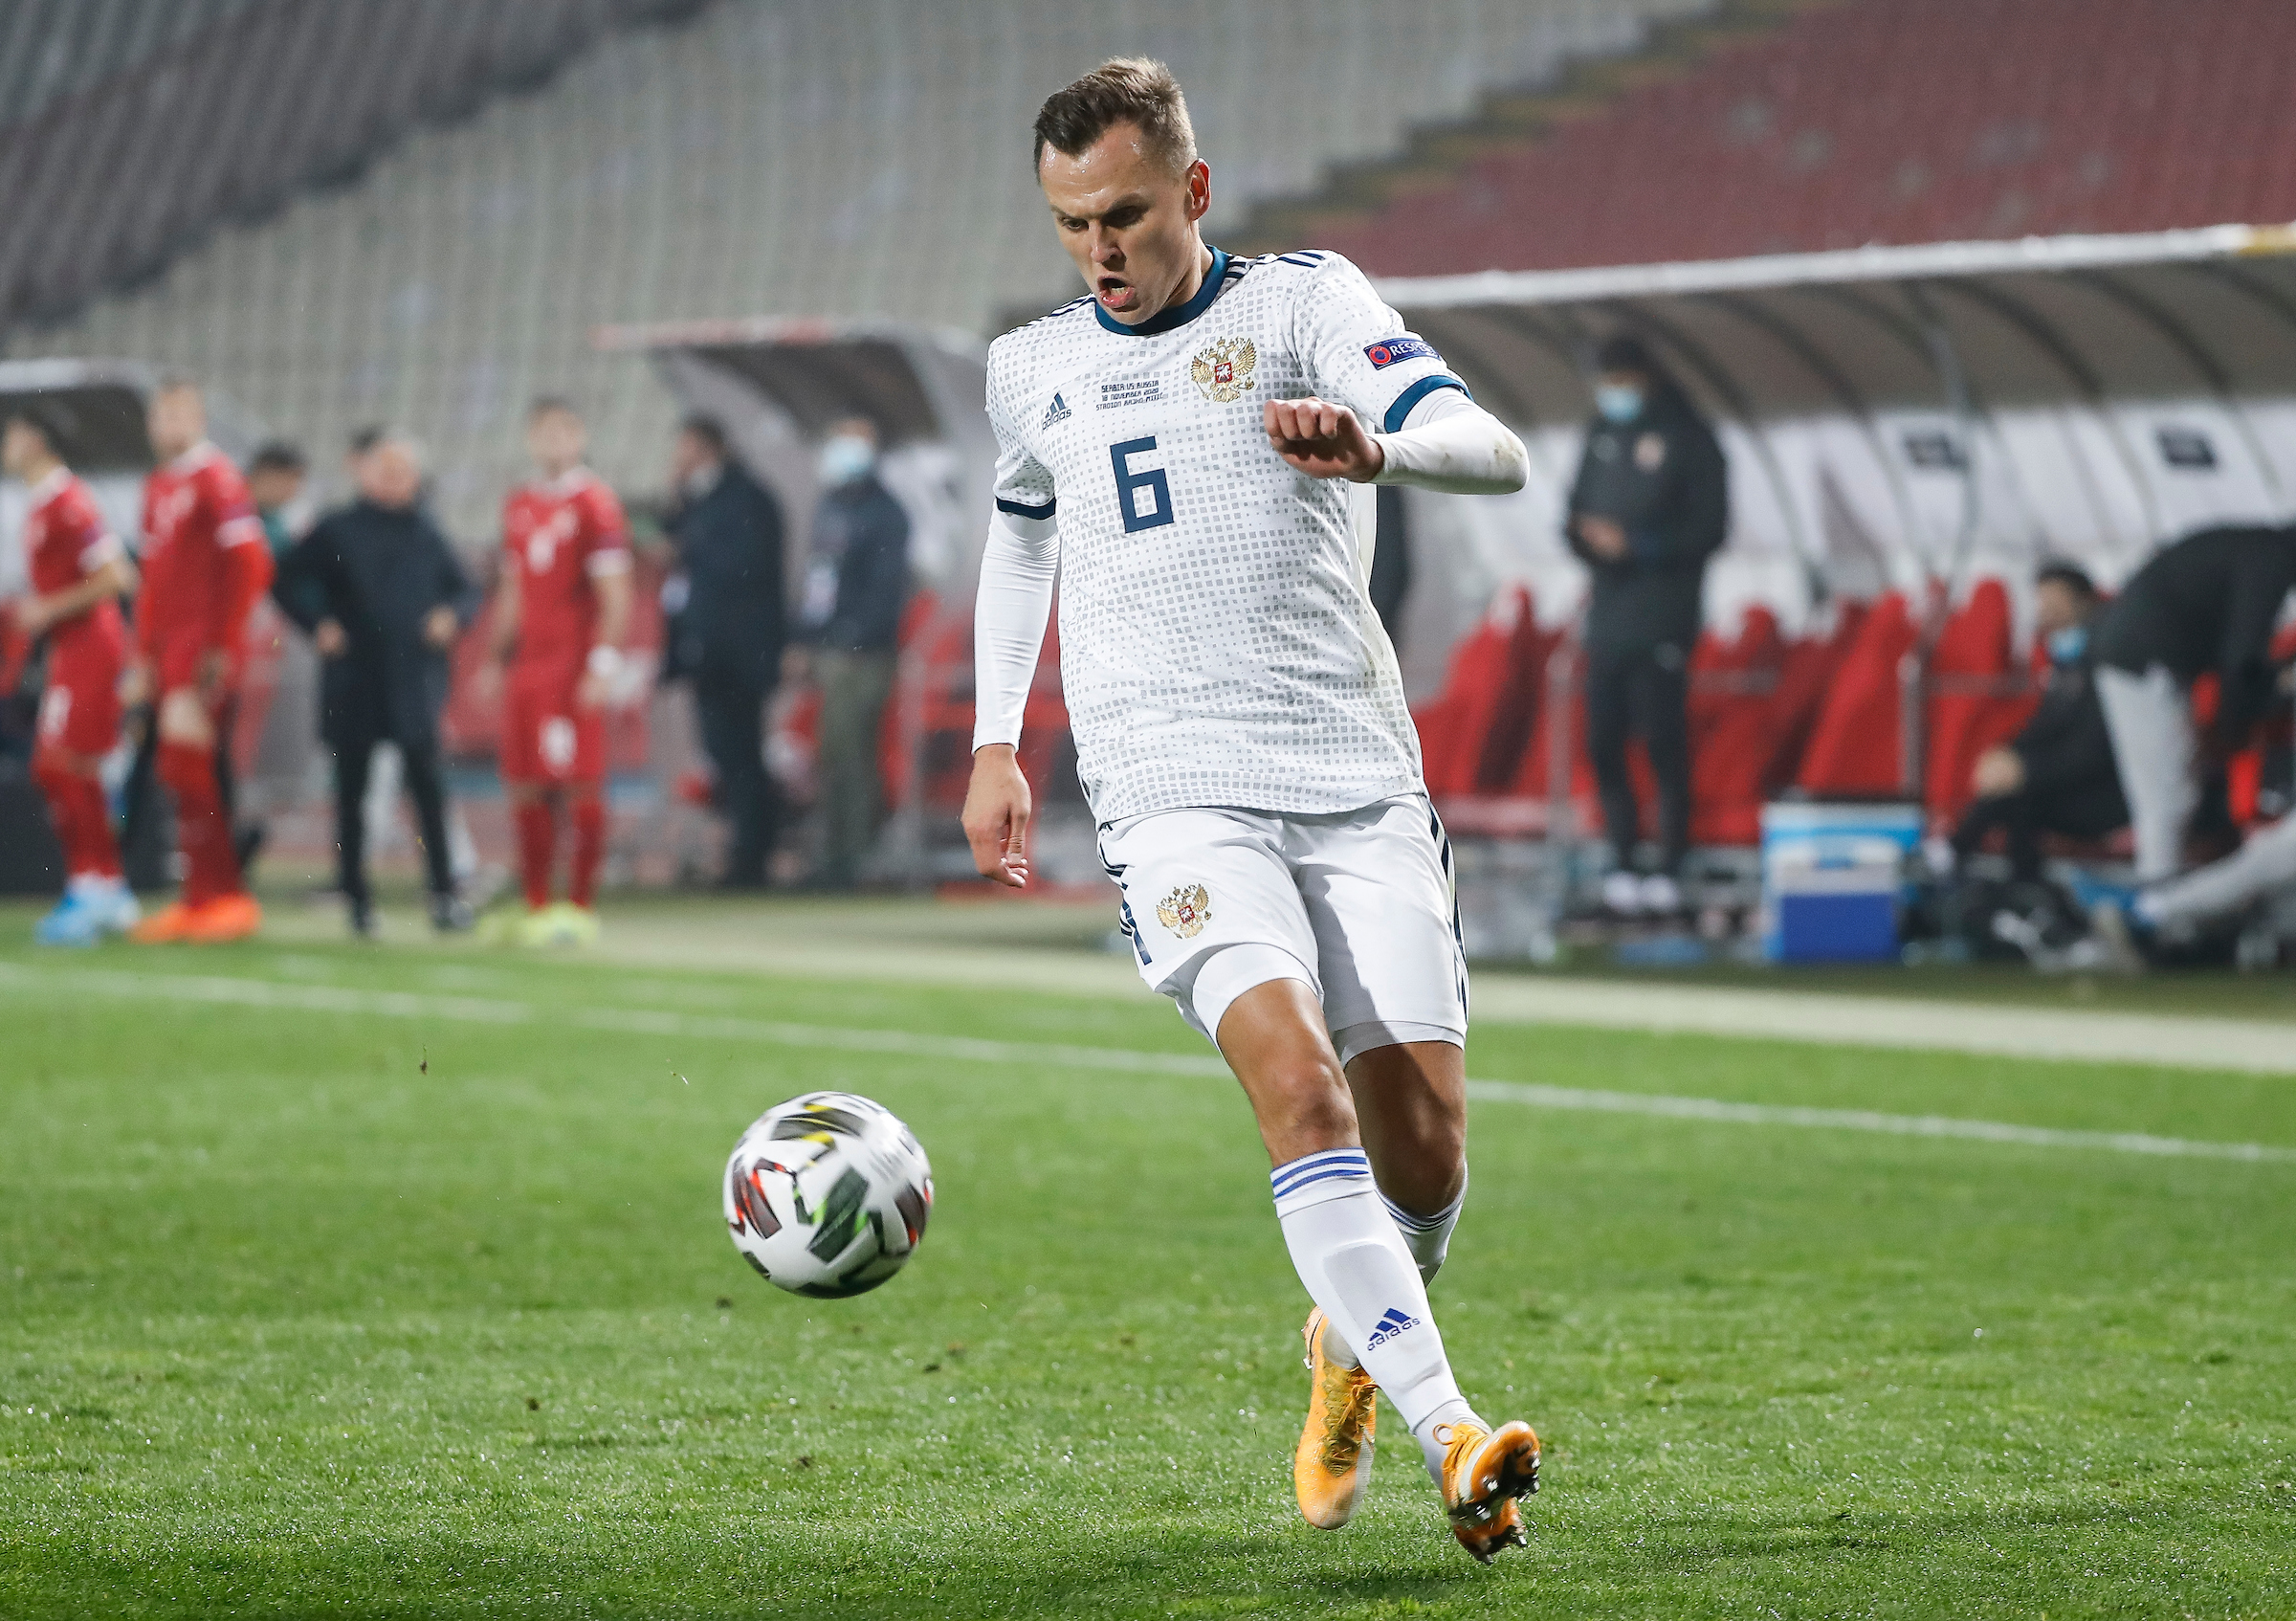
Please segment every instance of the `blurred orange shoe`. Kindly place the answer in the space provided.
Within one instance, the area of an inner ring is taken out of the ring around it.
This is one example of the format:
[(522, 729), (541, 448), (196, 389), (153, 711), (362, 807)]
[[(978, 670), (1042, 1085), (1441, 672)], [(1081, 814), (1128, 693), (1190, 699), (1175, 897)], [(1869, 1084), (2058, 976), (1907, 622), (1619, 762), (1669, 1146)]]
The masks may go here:
[(1377, 1386), (1361, 1367), (1344, 1367), (1326, 1356), (1323, 1341), (1325, 1315), (1320, 1307), (1312, 1312), (1304, 1330), (1311, 1377), (1311, 1408), (1295, 1451), (1293, 1473), (1296, 1499), (1304, 1519), (1320, 1529), (1336, 1529), (1348, 1523), (1359, 1505), (1370, 1477), (1375, 1435)]
[(1514, 1420), (1490, 1432), (1467, 1423), (1437, 1427), (1435, 1440), (1446, 1448), (1442, 1493), (1455, 1537), (1470, 1555), (1485, 1565), (1503, 1547), (1528, 1545), (1515, 1499), (1538, 1491), (1539, 1442), (1529, 1425)]
[(187, 939), (192, 909), (180, 900), (171, 903), (143, 921), (128, 931), (128, 940), (140, 944), (164, 944), (179, 942)]
[(183, 927), (182, 939), (200, 944), (220, 944), (250, 938), (259, 930), (262, 920), (261, 907), (253, 896), (242, 892), (218, 897), (192, 909)]

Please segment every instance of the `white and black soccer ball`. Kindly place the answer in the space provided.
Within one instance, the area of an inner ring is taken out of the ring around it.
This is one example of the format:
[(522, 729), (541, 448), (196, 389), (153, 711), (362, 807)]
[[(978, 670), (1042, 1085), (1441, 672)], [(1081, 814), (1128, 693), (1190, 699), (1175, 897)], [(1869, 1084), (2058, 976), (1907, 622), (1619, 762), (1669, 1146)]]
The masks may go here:
[(922, 1146), (899, 1119), (869, 1099), (838, 1092), (815, 1092), (792, 1099), (770, 1109), (749, 1127), (733, 1151), (724, 1179), (724, 1211), (734, 1246), (759, 1274), (780, 1288), (813, 1298), (842, 1298), (863, 1294), (888, 1280), (905, 1264), (924, 1233), (934, 1198), (930, 1167)]

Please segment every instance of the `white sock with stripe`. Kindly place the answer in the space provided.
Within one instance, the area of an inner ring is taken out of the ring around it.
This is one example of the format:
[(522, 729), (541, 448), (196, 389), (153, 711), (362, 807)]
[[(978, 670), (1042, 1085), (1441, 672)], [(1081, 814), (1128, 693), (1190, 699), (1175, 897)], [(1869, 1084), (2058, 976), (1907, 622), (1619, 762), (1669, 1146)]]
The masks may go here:
[(1270, 1178), (1280, 1223), (1298, 1276), (1342, 1343), (1352, 1348), (1422, 1445), (1430, 1473), (1441, 1487), (1442, 1446), (1434, 1440), (1435, 1432), (1460, 1420), (1480, 1424), (1458, 1391), (1413, 1258), (1375, 1187), (1367, 1159), (1359, 1148), (1341, 1148), (1305, 1156), (1276, 1168)]
[(1423, 1216), (1410, 1212), (1381, 1193), (1382, 1201), (1418, 1266), (1423, 1284), (1430, 1284), (1446, 1259), (1448, 1241), (1459, 1220), (1468, 1188), (1464, 1166), (1460, 1192), (1446, 1207), (1431, 1215)]

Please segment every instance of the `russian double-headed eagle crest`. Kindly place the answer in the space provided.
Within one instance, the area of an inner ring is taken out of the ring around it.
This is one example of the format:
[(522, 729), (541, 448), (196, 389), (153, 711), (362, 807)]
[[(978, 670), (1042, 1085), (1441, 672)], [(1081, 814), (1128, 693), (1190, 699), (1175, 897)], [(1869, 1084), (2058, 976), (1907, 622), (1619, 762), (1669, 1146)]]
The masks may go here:
[(1183, 940), (1191, 939), (1201, 932), (1210, 919), (1209, 894), (1202, 884), (1181, 884), (1157, 904), (1157, 914), (1159, 922), (1168, 929)]
[(1249, 338), (1228, 338), (1218, 340), (1195, 357), (1190, 370), (1194, 381), (1206, 397), (1218, 403), (1230, 403), (1254, 387), (1253, 375), (1257, 359), (1256, 345)]

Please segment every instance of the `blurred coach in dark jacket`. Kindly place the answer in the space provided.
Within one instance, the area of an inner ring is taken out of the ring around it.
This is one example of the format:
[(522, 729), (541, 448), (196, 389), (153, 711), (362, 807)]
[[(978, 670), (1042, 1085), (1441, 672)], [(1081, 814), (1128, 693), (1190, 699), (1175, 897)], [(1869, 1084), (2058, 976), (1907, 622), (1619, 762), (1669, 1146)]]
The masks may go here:
[(358, 500), (325, 516), (281, 563), (273, 591), (279, 607), (305, 630), (322, 657), (320, 733), (336, 755), (336, 812), (340, 880), (354, 933), (373, 932), (371, 895), (365, 871), (364, 805), (373, 749), (386, 740), (401, 750), (406, 787), (416, 806), (434, 926), (443, 931), (469, 927), (470, 908), (456, 896), (450, 863), (437, 721), (449, 693), (449, 653), (480, 601), (452, 546), (420, 504), (423, 476), (419, 449), (409, 438), (386, 433), (357, 464)]
[(1974, 854), (1995, 827), (2004, 829), (2013, 878), (2029, 881), (2042, 877), (2043, 833), (2094, 840), (2128, 824), (2128, 815), (2096, 682), (2091, 635), (2105, 605), (2088, 574), (2073, 565), (2056, 562), (2040, 570), (2036, 582), (2037, 632), (2047, 651), (2049, 665), (2039, 704), (2012, 742), (1988, 749), (1974, 763), (1972, 788), (1975, 796), (1953, 838), (1956, 857)]
[(731, 825), (732, 837), (721, 887), (763, 887), (780, 822), (780, 799), (763, 763), (763, 721), (767, 701), (777, 681), (786, 640), (783, 518), (777, 500), (732, 458), (723, 427), (711, 417), (694, 415), (681, 425), (673, 456), (678, 501), (667, 524), (678, 557), (671, 661), (673, 672), (692, 678), (702, 744), (715, 767), (717, 804)]
[[(1676, 911), (1682, 903), (1677, 878), (1689, 844), (1690, 766), (1687, 721), (1689, 664), (1701, 625), (1704, 566), (1725, 539), (1728, 514), (1727, 468), (1715, 437), (1662, 366), (1632, 337), (1615, 337), (1598, 350), (1597, 410), (1570, 498), (1565, 539), (1592, 571), (1592, 597), (1587, 619), (1589, 750), (1598, 780), (1614, 867), (1604, 885), (1605, 904), (1622, 913)], [(1641, 814), (1626, 758), (1632, 736), (1643, 739), (1659, 794), (1661, 855), (1657, 871), (1639, 879), (1633, 869)]]

